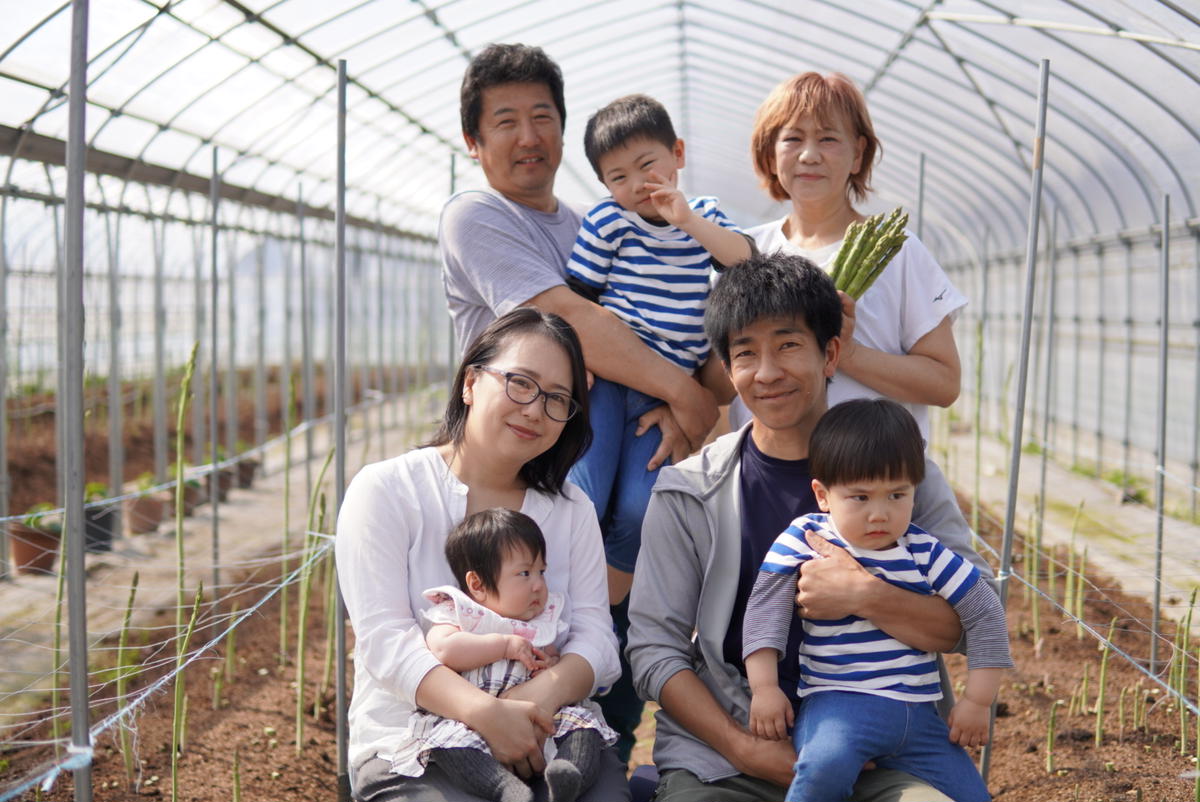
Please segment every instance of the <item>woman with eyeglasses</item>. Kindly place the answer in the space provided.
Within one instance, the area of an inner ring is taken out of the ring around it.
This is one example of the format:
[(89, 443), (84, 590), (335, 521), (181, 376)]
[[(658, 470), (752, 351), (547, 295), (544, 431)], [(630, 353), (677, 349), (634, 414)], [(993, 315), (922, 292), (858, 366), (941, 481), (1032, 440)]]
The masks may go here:
[[(336, 550), (339, 581), (356, 638), (354, 695), (349, 710), (351, 777), (356, 797), (367, 802), (402, 800), (476, 802), (432, 762), (417, 776), (394, 774), (412, 740), (407, 721), (417, 707), (462, 722), (482, 736), (496, 759), (530, 781), (539, 799), (545, 799), (543, 743), (554, 734), (553, 716), (560, 707), (584, 700), (619, 676), (617, 646), (608, 609), (603, 546), (593, 505), (566, 477), (590, 441), (586, 376), (579, 339), (565, 320), (523, 306), (492, 322), (468, 349), (456, 375), (441, 425), (429, 444), (398, 457), (364, 467), (349, 485), (338, 519)], [(564, 597), (563, 620), (570, 624), (556, 664), (495, 698), (439, 662), (425, 645), (418, 614), (432, 605), (420, 592), (427, 587), (456, 584), (443, 550), (448, 533), (469, 514), (498, 507), (521, 511), (536, 522), (546, 537), (546, 585)], [(580, 799), (590, 802), (629, 799), (624, 773), (611, 748), (604, 750), (598, 779)]]

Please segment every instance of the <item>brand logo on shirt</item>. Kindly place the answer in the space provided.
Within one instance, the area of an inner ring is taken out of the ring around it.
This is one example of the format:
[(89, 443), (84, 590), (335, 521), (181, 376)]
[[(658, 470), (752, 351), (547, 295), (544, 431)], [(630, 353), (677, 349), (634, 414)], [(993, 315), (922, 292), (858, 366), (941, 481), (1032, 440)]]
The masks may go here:
[(933, 298), (933, 302), (935, 303), (939, 301), (943, 300), (944, 297), (948, 288), (944, 288), (937, 296)]

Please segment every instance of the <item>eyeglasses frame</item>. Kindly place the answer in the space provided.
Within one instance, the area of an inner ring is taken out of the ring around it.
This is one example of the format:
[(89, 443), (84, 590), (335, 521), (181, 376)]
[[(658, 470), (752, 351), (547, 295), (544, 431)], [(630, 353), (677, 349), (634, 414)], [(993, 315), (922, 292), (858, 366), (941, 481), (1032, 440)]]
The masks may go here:
[[(537, 380), (526, 374), (515, 371), (506, 371), (489, 365), (475, 364), (472, 368), (492, 374), (504, 380), (504, 389), (506, 397), (514, 403), (525, 406), (534, 403), (541, 397), (544, 412), (548, 418), (560, 423), (565, 423), (575, 416), (580, 408), (579, 402), (569, 394), (558, 392), (549, 392), (543, 389)], [(509, 389), (510, 377), (519, 377), (532, 383), (537, 392), (526, 402), (513, 397)], [(549, 398), (553, 395), (566, 397), (568, 401), (568, 412), (566, 418), (561, 419), (550, 413), (548, 407)]]

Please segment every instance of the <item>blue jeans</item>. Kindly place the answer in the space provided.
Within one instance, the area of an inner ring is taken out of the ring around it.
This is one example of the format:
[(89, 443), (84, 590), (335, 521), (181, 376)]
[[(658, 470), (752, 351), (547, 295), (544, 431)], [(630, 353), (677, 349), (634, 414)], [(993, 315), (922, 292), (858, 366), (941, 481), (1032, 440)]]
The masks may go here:
[(849, 799), (864, 763), (873, 759), (879, 768), (902, 770), (928, 783), (957, 802), (987, 802), (991, 797), (969, 755), (962, 747), (950, 741), (947, 725), (938, 715), (935, 702), (905, 702), (869, 694), (844, 691), (821, 691), (802, 698), (792, 736), (798, 752), (794, 777), (786, 798), (787, 802), (831, 802)]
[(590, 416), (593, 439), (589, 449), (570, 471), (568, 478), (582, 489), (594, 504), (603, 534), (607, 564), (618, 570), (632, 574), (640, 546), (642, 521), (658, 471), (647, 471), (646, 466), (661, 442), (661, 433), (656, 426), (640, 436), (635, 435), (639, 416), (663, 403), (659, 400), (618, 384), (596, 378), (589, 393)]

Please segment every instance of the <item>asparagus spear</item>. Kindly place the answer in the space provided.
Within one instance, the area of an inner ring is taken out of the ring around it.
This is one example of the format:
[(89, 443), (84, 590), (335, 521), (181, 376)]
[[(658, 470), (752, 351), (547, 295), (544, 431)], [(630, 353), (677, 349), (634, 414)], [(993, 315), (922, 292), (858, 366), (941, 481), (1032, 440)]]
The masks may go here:
[(846, 237), (834, 260), (831, 275), (837, 287), (856, 299), (862, 296), (899, 250), (906, 238), (904, 229), (909, 217), (898, 207), (885, 217), (881, 214), (872, 216), (860, 223), (853, 224), (848, 228)]

